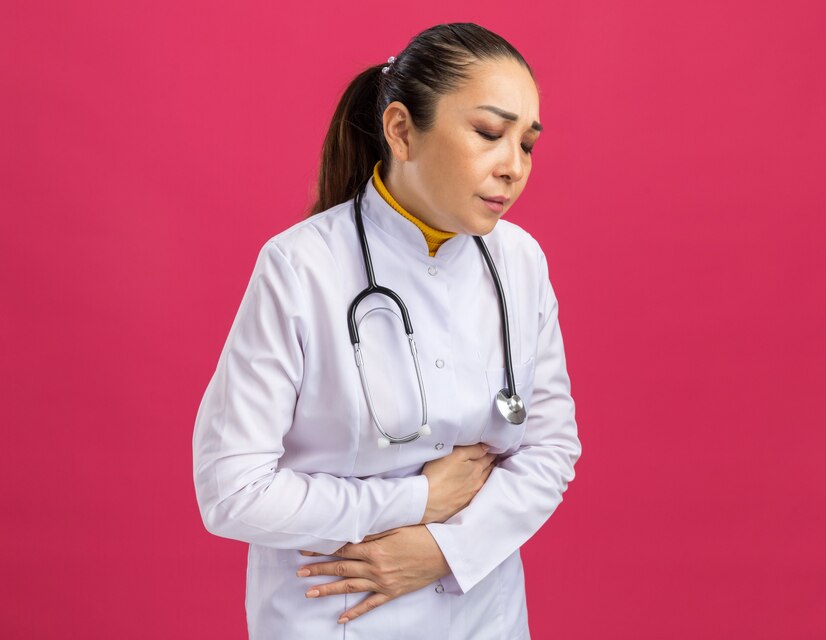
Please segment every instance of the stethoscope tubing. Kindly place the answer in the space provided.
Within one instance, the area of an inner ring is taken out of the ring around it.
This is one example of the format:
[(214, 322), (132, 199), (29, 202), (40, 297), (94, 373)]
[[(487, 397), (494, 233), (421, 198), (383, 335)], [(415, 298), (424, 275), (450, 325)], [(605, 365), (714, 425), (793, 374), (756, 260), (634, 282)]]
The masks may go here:
[[(356, 363), (371, 416), (382, 437), (378, 439), (380, 447), (411, 442), (431, 432), (427, 422), (427, 401), (412, 326), (406, 306), (399, 295), (389, 288), (377, 285), (363, 221), (361, 205), (369, 178), (359, 188), (354, 199), (355, 221), (368, 283), (367, 287), (354, 297), (348, 309), (348, 329)], [(367, 380), (364, 361), (360, 348), (360, 341), (356, 319), (357, 308), (361, 301), (373, 294), (382, 295), (393, 301), (400, 310), (416, 372), (422, 407), (422, 424), (417, 431), (402, 437), (394, 437), (386, 432), (379, 421)], [(517, 399), (512, 361), (507, 306), (504, 291), (495, 265), (484, 241), (480, 236), (473, 236), (493, 279), (499, 300), (500, 313), (505, 359), (507, 382), (507, 388), (500, 391), (499, 395), (504, 403)], [(520, 420), (524, 420), (524, 409)]]
[(486, 262), (495, 284), (500, 303), (500, 313), (505, 359), (507, 382), (507, 390), (509, 395), (513, 396), (515, 393), (515, 384), (512, 361), (508, 317), (506, 300), (503, 288), (495, 265), (491, 257), (488, 249), (483, 239), (479, 236), (473, 236), (475, 241), (481, 252)]

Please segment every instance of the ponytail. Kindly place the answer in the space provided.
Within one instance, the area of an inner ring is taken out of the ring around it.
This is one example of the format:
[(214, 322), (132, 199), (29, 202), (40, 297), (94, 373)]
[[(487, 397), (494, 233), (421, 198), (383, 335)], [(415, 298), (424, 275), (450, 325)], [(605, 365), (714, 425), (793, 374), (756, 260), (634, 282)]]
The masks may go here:
[(368, 68), (359, 74), (346, 89), (336, 109), (323, 144), (318, 180), (318, 198), (310, 211), (310, 215), (324, 211), (355, 196), (358, 188), (372, 173), (374, 165), (383, 155), (384, 140), (381, 115), (378, 111), (378, 99), (382, 65), (376, 65)]

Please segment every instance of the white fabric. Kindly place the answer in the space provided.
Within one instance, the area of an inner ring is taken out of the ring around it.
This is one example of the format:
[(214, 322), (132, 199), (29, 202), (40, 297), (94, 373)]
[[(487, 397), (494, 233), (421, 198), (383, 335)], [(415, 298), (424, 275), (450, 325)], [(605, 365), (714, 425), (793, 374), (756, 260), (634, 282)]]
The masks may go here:
[[(554, 295), (542, 250), (532, 237), (517, 226), (501, 219), (486, 240), (506, 293), (517, 390), (527, 405), (529, 418), (519, 427), (506, 422), (494, 408), (493, 397), (506, 384), (499, 308), (493, 280), (472, 237), (463, 234), (447, 240), (432, 258), (420, 230), (390, 207), (370, 182), (361, 205), (378, 284), (394, 289), (408, 306), (420, 357), (432, 434), (411, 443), (380, 449), (364, 397), (347, 328), (349, 302), (367, 285), (351, 200), (299, 223), (265, 242), (197, 415), (193, 440), (195, 489), (205, 527), (215, 535), (249, 542), (246, 606), (251, 639), (385, 639), (516, 640), (528, 637), (523, 570), (519, 549), (553, 513), (574, 473), (574, 465), (581, 452)], [(300, 556), (301, 548), (327, 554), (368, 535), (421, 522), (427, 500), (429, 483), (420, 473), (425, 462), (450, 454), (454, 446), (486, 442), (502, 457), (472, 504), (447, 521), (427, 525), (453, 572), (440, 581), (403, 596), (341, 626), (337, 616), (369, 595), (364, 593), (308, 599), (303, 595), (312, 585), (339, 580), (333, 576), (298, 578), (298, 566), (330, 558)], [(405, 435), (418, 429), (421, 416), (413, 366), (396, 307), (384, 297), (370, 296), (361, 304), (358, 317), (369, 381), (384, 428), (393, 435)]]

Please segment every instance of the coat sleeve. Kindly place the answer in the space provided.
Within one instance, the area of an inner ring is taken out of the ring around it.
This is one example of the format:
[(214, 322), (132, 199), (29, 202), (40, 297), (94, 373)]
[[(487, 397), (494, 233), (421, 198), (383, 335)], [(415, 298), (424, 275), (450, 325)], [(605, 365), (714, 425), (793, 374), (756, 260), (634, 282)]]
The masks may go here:
[(215, 370), (198, 409), (193, 436), (193, 462), (195, 491), (205, 529), (216, 535), (275, 548), (311, 550), (327, 555), (349, 542), (359, 542), (369, 534), (420, 523), (428, 497), (427, 477), (421, 475), (404, 478), (343, 478), (323, 473), (302, 473), (278, 465), (284, 452), (283, 437), (290, 429), (303, 374), (303, 350), (309, 335), (303, 295), (296, 273), (272, 238), (261, 250)]
[(562, 500), (562, 496), (574, 476), (574, 465), (582, 452), (577, 433), (574, 402), (570, 394), (570, 382), (566, 367), (562, 336), (558, 320), (558, 303), (548, 276), (546, 258), (539, 249), (541, 297), (534, 390), (523, 440), (517, 451), (497, 463), (486, 482), (468, 506), (443, 523), (431, 523), (426, 525), (438, 544), (452, 572), (441, 580), (447, 592), (457, 594), (466, 593), (530, 538), (553, 513)]

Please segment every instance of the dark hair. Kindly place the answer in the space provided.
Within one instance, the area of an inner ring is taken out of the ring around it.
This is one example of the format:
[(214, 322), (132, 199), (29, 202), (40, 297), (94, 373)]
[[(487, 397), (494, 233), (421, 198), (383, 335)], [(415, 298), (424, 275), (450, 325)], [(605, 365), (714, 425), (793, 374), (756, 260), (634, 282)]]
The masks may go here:
[(383, 112), (392, 101), (400, 101), (409, 110), (413, 124), (420, 130), (426, 131), (433, 127), (437, 100), (442, 96), (460, 88), (469, 77), (471, 67), (481, 60), (511, 58), (521, 63), (533, 75), (531, 68), (519, 52), (502, 37), (474, 23), (438, 24), (418, 34), (396, 58), (386, 73), (381, 72), (388, 62), (369, 67), (356, 76), (344, 92), (334, 114), (323, 145), (319, 170), (317, 199), (310, 211), (310, 215), (324, 211), (355, 196), (357, 190), (372, 173), (375, 162), (382, 160), (382, 170), (389, 166), (390, 150), (383, 134)]

